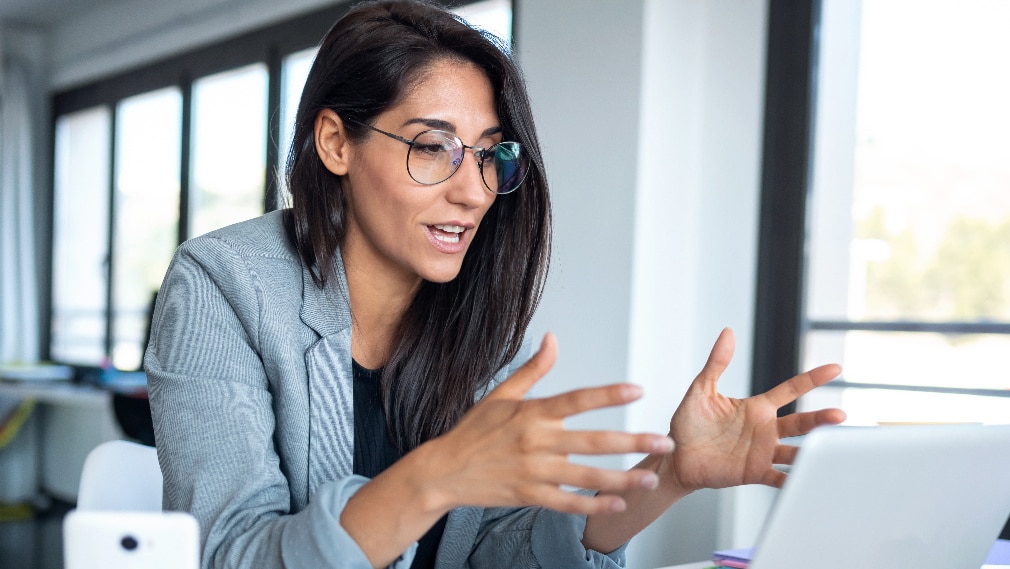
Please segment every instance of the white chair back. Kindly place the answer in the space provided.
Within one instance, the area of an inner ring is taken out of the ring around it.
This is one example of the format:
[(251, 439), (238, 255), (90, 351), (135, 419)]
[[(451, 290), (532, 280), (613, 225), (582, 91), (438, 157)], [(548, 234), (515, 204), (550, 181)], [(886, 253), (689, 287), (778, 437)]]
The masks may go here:
[(123, 440), (104, 442), (92, 450), (86, 458), (82, 472), (78, 496), (77, 509), (84, 510), (153, 511), (162, 511), (162, 476), (155, 448)]

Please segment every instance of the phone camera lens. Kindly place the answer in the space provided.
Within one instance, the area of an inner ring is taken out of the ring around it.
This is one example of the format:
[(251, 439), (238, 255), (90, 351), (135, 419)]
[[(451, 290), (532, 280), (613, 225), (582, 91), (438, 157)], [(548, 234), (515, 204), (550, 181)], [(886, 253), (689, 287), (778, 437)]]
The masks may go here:
[(137, 540), (132, 536), (128, 535), (121, 539), (121, 545), (124, 549), (128, 551), (132, 551), (136, 549), (139, 544)]

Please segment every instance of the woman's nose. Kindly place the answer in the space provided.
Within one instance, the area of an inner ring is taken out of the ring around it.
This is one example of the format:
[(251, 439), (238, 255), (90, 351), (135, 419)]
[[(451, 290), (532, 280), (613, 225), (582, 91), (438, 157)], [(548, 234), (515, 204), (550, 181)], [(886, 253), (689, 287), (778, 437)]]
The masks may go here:
[(456, 172), (446, 181), (450, 184), (447, 193), (447, 198), (454, 203), (459, 203), (471, 207), (479, 207), (483, 205), (489, 200), (493, 200), (494, 196), (487, 188), (482, 177), (480, 158), (470, 149), (466, 149), (465, 154), (469, 152), (472, 156), (472, 161), (465, 156), (461, 156), (462, 162)]

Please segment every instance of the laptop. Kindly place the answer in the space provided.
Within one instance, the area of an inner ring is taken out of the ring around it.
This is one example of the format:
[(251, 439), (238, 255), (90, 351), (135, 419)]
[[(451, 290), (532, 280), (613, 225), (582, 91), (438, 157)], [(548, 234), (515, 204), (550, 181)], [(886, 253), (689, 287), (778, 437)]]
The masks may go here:
[(805, 437), (785, 485), (774, 503), (760, 537), (749, 569), (979, 569), (1010, 514), (1010, 425), (906, 425), (873, 427), (821, 427)]

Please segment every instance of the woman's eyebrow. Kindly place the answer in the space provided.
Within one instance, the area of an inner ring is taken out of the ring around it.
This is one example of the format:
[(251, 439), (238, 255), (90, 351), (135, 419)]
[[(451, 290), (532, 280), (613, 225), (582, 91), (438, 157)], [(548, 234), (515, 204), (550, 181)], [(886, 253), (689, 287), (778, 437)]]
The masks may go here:
[[(414, 118), (406, 121), (402, 126), (414, 124), (421, 124), (433, 129), (443, 130), (449, 132), (456, 133), (456, 126), (451, 122), (439, 119), (425, 118)], [(481, 136), (486, 137), (502, 132), (503, 128), (500, 126), (495, 126), (484, 130)]]

